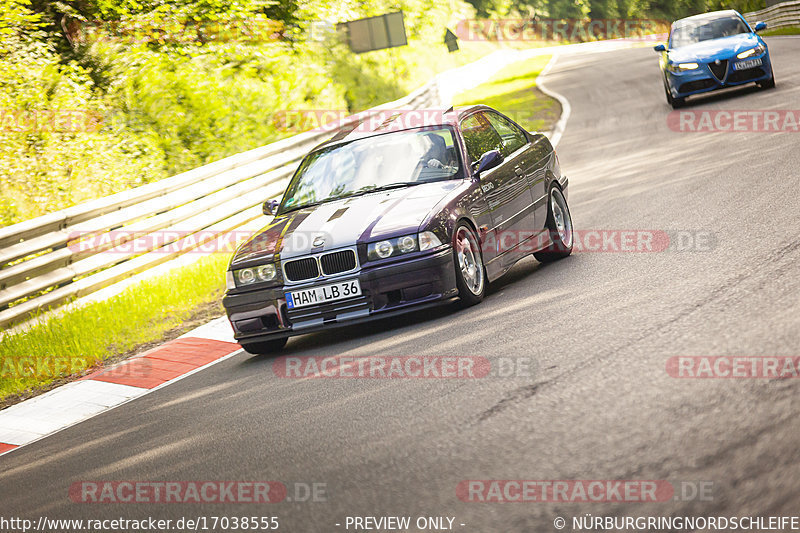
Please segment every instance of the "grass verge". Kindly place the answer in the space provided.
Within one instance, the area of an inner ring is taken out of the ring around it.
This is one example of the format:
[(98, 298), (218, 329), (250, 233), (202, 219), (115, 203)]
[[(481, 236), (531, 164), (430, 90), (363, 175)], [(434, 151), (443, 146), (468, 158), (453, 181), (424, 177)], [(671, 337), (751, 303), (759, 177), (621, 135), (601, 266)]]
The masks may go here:
[(761, 36), (771, 36), (794, 35), (800, 35), (800, 26), (794, 26), (790, 27), (779, 28), (770, 30), (769, 29), (760, 33)]
[(171, 339), (222, 314), (221, 298), (224, 291), (224, 274), (230, 254), (210, 254), (194, 263), (131, 286), (112, 298), (70, 309), (0, 339), (0, 409), (82, 376), (101, 365), (112, 363)]
[(527, 60), (511, 64), (501, 70), (488, 81), (474, 88), (458, 94), (453, 101), (455, 105), (485, 104), (507, 115), (529, 131), (548, 132), (558, 120), (561, 112), (559, 102), (541, 92), (536, 86), (536, 80), (551, 58), (551, 55), (544, 55)]

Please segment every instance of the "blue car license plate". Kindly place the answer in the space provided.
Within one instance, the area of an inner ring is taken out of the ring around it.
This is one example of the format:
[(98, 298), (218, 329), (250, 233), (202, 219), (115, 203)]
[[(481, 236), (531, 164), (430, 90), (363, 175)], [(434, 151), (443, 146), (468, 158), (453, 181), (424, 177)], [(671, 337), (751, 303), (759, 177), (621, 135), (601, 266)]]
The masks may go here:
[(334, 301), (345, 299), (361, 295), (361, 290), (359, 282), (356, 278), (349, 280), (285, 293), (287, 307), (291, 309)]
[(743, 70), (753, 68), (762, 65), (762, 61), (761, 57), (756, 59), (748, 60), (738, 62), (734, 64), (734, 70)]

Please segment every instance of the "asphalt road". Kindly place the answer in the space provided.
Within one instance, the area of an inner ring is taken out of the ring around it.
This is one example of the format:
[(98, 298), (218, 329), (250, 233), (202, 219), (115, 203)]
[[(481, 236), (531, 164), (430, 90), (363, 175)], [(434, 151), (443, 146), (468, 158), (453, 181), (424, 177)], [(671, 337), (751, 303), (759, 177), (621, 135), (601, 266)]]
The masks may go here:
[[(545, 267), (527, 258), (494, 286), (483, 304), (464, 311), (441, 308), (404, 318), (292, 339), (284, 355), (467, 355), (532, 358), (536, 365), (530, 377), (453, 380), (280, 379), (272, 373), (272, 358), (239, 354), (186, 379), (0, 458), (0, 515), (21, 517), (84, 518), (214, 516), (279, 516), (282, 532), (343, 532), (347, 515), (451, 516), (458, 532), (554, 531), (553, 518), (578, 516), (777, 515), (797, 514), (800, 495), (800, 421), (796, 404), (798, 380), (736, 379), (674, 379), (664, 369), (672, 356), (800, 356), (800, 177), (800, 133), (696, 133), (671, 131), (654, 51), (645, 48), (561, 57), (549, 75), (548, 87), (566, 96), (574, 108), (559, 150), (562, 167), (570, 178), (570, 205), (577, 230), (661, 230), (711, 238), (712, 246), (654, 253), (576, 253), (568, 259)], [(70, 484), (84, 480), (277, 480), (286, 483), (325, 483), (325, 501), (226, 505), (77, 504), (68, 498)], [(472, 479), (592, 480), (667, 480), (674, 484), (707, 482), (713, 488), (706, 498), (649, 503), (475, 503), (458, 500), (457, 483)], [(772, 91), (745, 89), (696, 101), (688, 110), (800, 110), (800, 39), (771, 39), (770, 44), (778, 86)]]

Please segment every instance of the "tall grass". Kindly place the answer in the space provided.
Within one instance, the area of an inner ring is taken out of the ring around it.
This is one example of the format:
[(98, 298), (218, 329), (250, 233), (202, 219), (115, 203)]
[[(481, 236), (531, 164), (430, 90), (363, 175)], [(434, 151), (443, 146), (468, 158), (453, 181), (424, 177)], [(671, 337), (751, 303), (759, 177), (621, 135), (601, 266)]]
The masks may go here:
[(0, 340), (0, 399), (46, 385), (61, 377), (78, 374), (112, 356), (126, 352), (141, 344), (161, 339), (165, 332), (182, 324), (201, 305), (220, 301), (224, 288), (224, 274), (230, 254), (211, 254), (194, 263), (131, 286), (112, 298), (72, 308), (19, 332), (3, 336)]

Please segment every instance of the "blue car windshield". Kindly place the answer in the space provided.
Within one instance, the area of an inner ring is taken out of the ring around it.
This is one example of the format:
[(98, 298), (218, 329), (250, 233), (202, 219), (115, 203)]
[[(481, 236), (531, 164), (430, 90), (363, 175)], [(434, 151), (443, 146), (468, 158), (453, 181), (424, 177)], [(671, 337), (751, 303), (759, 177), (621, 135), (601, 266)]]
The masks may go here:
[(739, 17), (731, 15), (726, 15), (716, 18), (709, 18), (687, 19), (676, 22), (670, 38), (671, 48), (678, 48), (694, 44), (702, 41), (706, 41), (751, 32), (747, 26)]
[(452, 178), (461, 176), (454, 134), (450, 128), (443, 127), (438, 129), (407, 130), (368, 137), (320, 149), (308, 155), (301, 164), (291, 181), (284, 196), (279, 212), (283, 213), (310, 205), (382, 189), (406, 186)]

